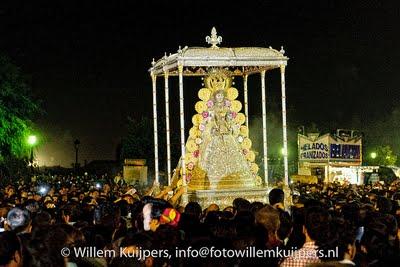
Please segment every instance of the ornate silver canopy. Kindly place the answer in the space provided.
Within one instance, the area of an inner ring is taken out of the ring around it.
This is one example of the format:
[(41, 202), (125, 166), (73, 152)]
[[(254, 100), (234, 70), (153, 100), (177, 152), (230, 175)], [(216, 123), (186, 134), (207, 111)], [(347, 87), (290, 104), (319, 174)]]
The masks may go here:
[(183, 76), (202, 76), (206, 74), (206, 68), (211, 67), (226, 67), (230, 68), (234, 75), (241, 75), (257, 73), (263, 70), (278, 68), (283, 65), (287, 65), (288, 57), (285, 56), (283, 48), (279, 51), (270, 47), (239, 47), (235, 48), (221, 47), (216, 46), (222, 42), (222, 37), (218, 35), (214, 27), (211, 32), (211, 36), (206, 37), (207, 43), (211, 44), (211, 47), (189, 47), (179, 48), (176, 53), (165, 56), (158, 60), (152, 62), (152, 66), (148, 71), (154, 75), (159, 76), (163, 76), (165, 71), (169, 71), (169, 75), (178, 75), (178, 65), (184, 68)]

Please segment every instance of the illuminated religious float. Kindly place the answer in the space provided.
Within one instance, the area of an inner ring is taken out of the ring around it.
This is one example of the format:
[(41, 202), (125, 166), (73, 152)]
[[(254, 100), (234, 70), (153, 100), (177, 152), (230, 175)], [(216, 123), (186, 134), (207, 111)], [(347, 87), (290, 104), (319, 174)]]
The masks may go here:
[[(266, 104), (265, 76), (267, 71), (279, 68), (281, 75), (284, 171), (284, 185), (288, 184), (287, 138), (286, 123), (285, 76), (285, 68), (288, 59), (284, 54), (283, 48), (279, 51), (272, 48), (256, 47), (244, 47), (232, 48), (218, 47), (222, 40), (213, 27), (210, 35), (205, 38), (212, 47), (187, 47), (181, 48), (174, 54), (166, 55), (157, 61), (153, 61), (149, 71), (152, 79), (153, 95), (155, 170), (156, 183), (159, 183), (159, 154), (157, 120), (157, 77), (164, 77), (166, 138), (167, 168), (168, 183), (176, 184), (176, 179), (180, 179), (181, 184), (187, 189), (182, 198), (183, 202), (192, 201), (198, 201), (204, 206), (214, 202), (223, 206), (231, 205), (233, 199), (240, 197), (253, 201), (267, 201), (268, 181)], [(261, 177), (259, 173), (259, 168), (255, 161), (256, 153), (251, 149), (252, 145), (248, 128), (249, 123), (248, 110), (248, 93), (247, 82), (249, 75), (260, 74), (262, 102), (263, 142), (263, 157), (264, 167)], [(171, 163), (170, 125), (169, 106), (169, 80), (170, 76), (177, 76), (179, 80), (180, 132), (181, 157), (178, 164), (176, 176), (172, 174)], [(189, 136), (185, 138), (184, 88), (183, 77), (202, 77), (204, 87), (198, 90), (198, 101), (195, 105), (196, 114), (192, 118)], [(244, 113), (240, 113), (243, 104), (238, 100), (239, 90), (233, 87), (233, 79), (238, 76), (243, 78), (244, 108)]]

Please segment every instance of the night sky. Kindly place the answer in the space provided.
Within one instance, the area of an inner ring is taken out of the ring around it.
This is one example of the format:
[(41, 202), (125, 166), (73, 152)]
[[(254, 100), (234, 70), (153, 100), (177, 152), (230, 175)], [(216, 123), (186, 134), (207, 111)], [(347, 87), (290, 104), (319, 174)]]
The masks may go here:
[[(138, 119), (143, 116), (152, 117), (151, 82), (148, 71), (153, 56), (157, 59), (163, 56), (165, 51), (175, 53), (179, 46), (207, 46), (205, 39), (213, 25), (223, 38), (222, 46), (271, 46), (279, 50), (282, 44), (289, 59), (286, 75), (287, 79), (288, 122), (291, 126), (316, 124), (322, 129), (354, 127), (354, 124), (367, 125), (390, 117), (399, 102), (400, 36), (399, 31), (400, 1), (242, 1), (108, 1), (102, 5), (99, 1), (52, 1), (52, 5), (38, 1), (0, 1), (0, 52), (7, 54), (30, 78), (33, 91), (42, 100), (46, 114), (37, 121), (46, 143), (39, 149), (39, 159), (42, 163), (69, 166), (74, 160), (73, 140), (77, 138), (81, 140), (80, 160), (114, 159), (117, 145), (126, 132), (126, 120), (128, 116)], [(280, 103), (279, 72), (267, 73), (268, 96), (271, 103)], [(185, 94), (188, 103), (195, 101), (195, 91), (202, 86), (200, 80), (190, 83)], [(259, 116), (260, 108), (250, 106), (252, 116)], [(250, 102), (259, 99), (258, 91), (250, 94)], [(195, 107), (186, 105), (189, 119)], [(161, 94), (159, 102), (161, 109), (163, 104)]]

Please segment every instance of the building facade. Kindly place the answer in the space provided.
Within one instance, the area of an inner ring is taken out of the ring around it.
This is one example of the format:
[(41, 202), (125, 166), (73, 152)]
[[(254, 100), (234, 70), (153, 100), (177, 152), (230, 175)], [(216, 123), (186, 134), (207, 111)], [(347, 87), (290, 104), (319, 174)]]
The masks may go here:
[(324, 182), (324, 183), (337, 181), (342, 182), (346, 181), (355, 184), (362, 184), (362, 172), (361, 168), (362, 162), (362, 139), (361, 135), (345, 134), (346, 135), (332, 134), (321, 135), (318, 133), (314, 133), (306, 135), (298, 134), (298, 174), (302, 176), (313, 176), (318, 178), (318, 182)]

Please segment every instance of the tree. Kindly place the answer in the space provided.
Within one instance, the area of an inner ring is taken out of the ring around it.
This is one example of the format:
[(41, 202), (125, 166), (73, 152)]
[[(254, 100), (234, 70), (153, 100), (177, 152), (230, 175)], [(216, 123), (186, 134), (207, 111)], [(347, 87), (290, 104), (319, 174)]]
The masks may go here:
[(128, 118), (127, 129), (127, 133), (126, 137), (122, 141), (122, 158), (140, 158), (145, 159), (150, 162), (154, 156), (154, 152), (153, 129), (153, 125), (151, 120), (146, 118), (142, 118), (139, 122), (131, 118)]
[[(145, 117), (144, 117), (139, 120), (135, 120), (131, 118), (128, 118), (127, 129), (127, 135), (123, 138), (121, 146), (121, 156), (118, 158), (124, 159), (128, 158), (145, 159), (151, 171), (153, 171), (154, 165), (154, 145), (153, 120)], [(160, 170), (167, 170), (166, 161), (166, 153), (165, 120), (158, 120), (158, 141)], [(171, 130), (170, 140), (171, 144), (171, 158), (172, 168), (174, 168), (180, 157), (180, 143), (179, 134), (174, 134), (173, 130)]]
[(385, 166), (394, 166), (397, 160), (397, 156), (393, 153), (392, 148), (388, 145), (384, 145), (386, 146), (379, 146), (374, 149), (368, 150), (366, 150), (370, 153), (368, 154), (365, 160), (366, 163), (370, 165)]
[(4, 166), (6, 161), (17, 159), (22, 159), (27, 157), (29, 153), (29, 148), (26, 141), (29, 134), (32, 133), (34, 126), (32, 120), (37, 115), (41, 113), (41, 110), (38, 101), (34, 99), (24, 77), (21, 74), (19, 68), (12, 64), (8, 57), (0, 54), (0, 164)]

